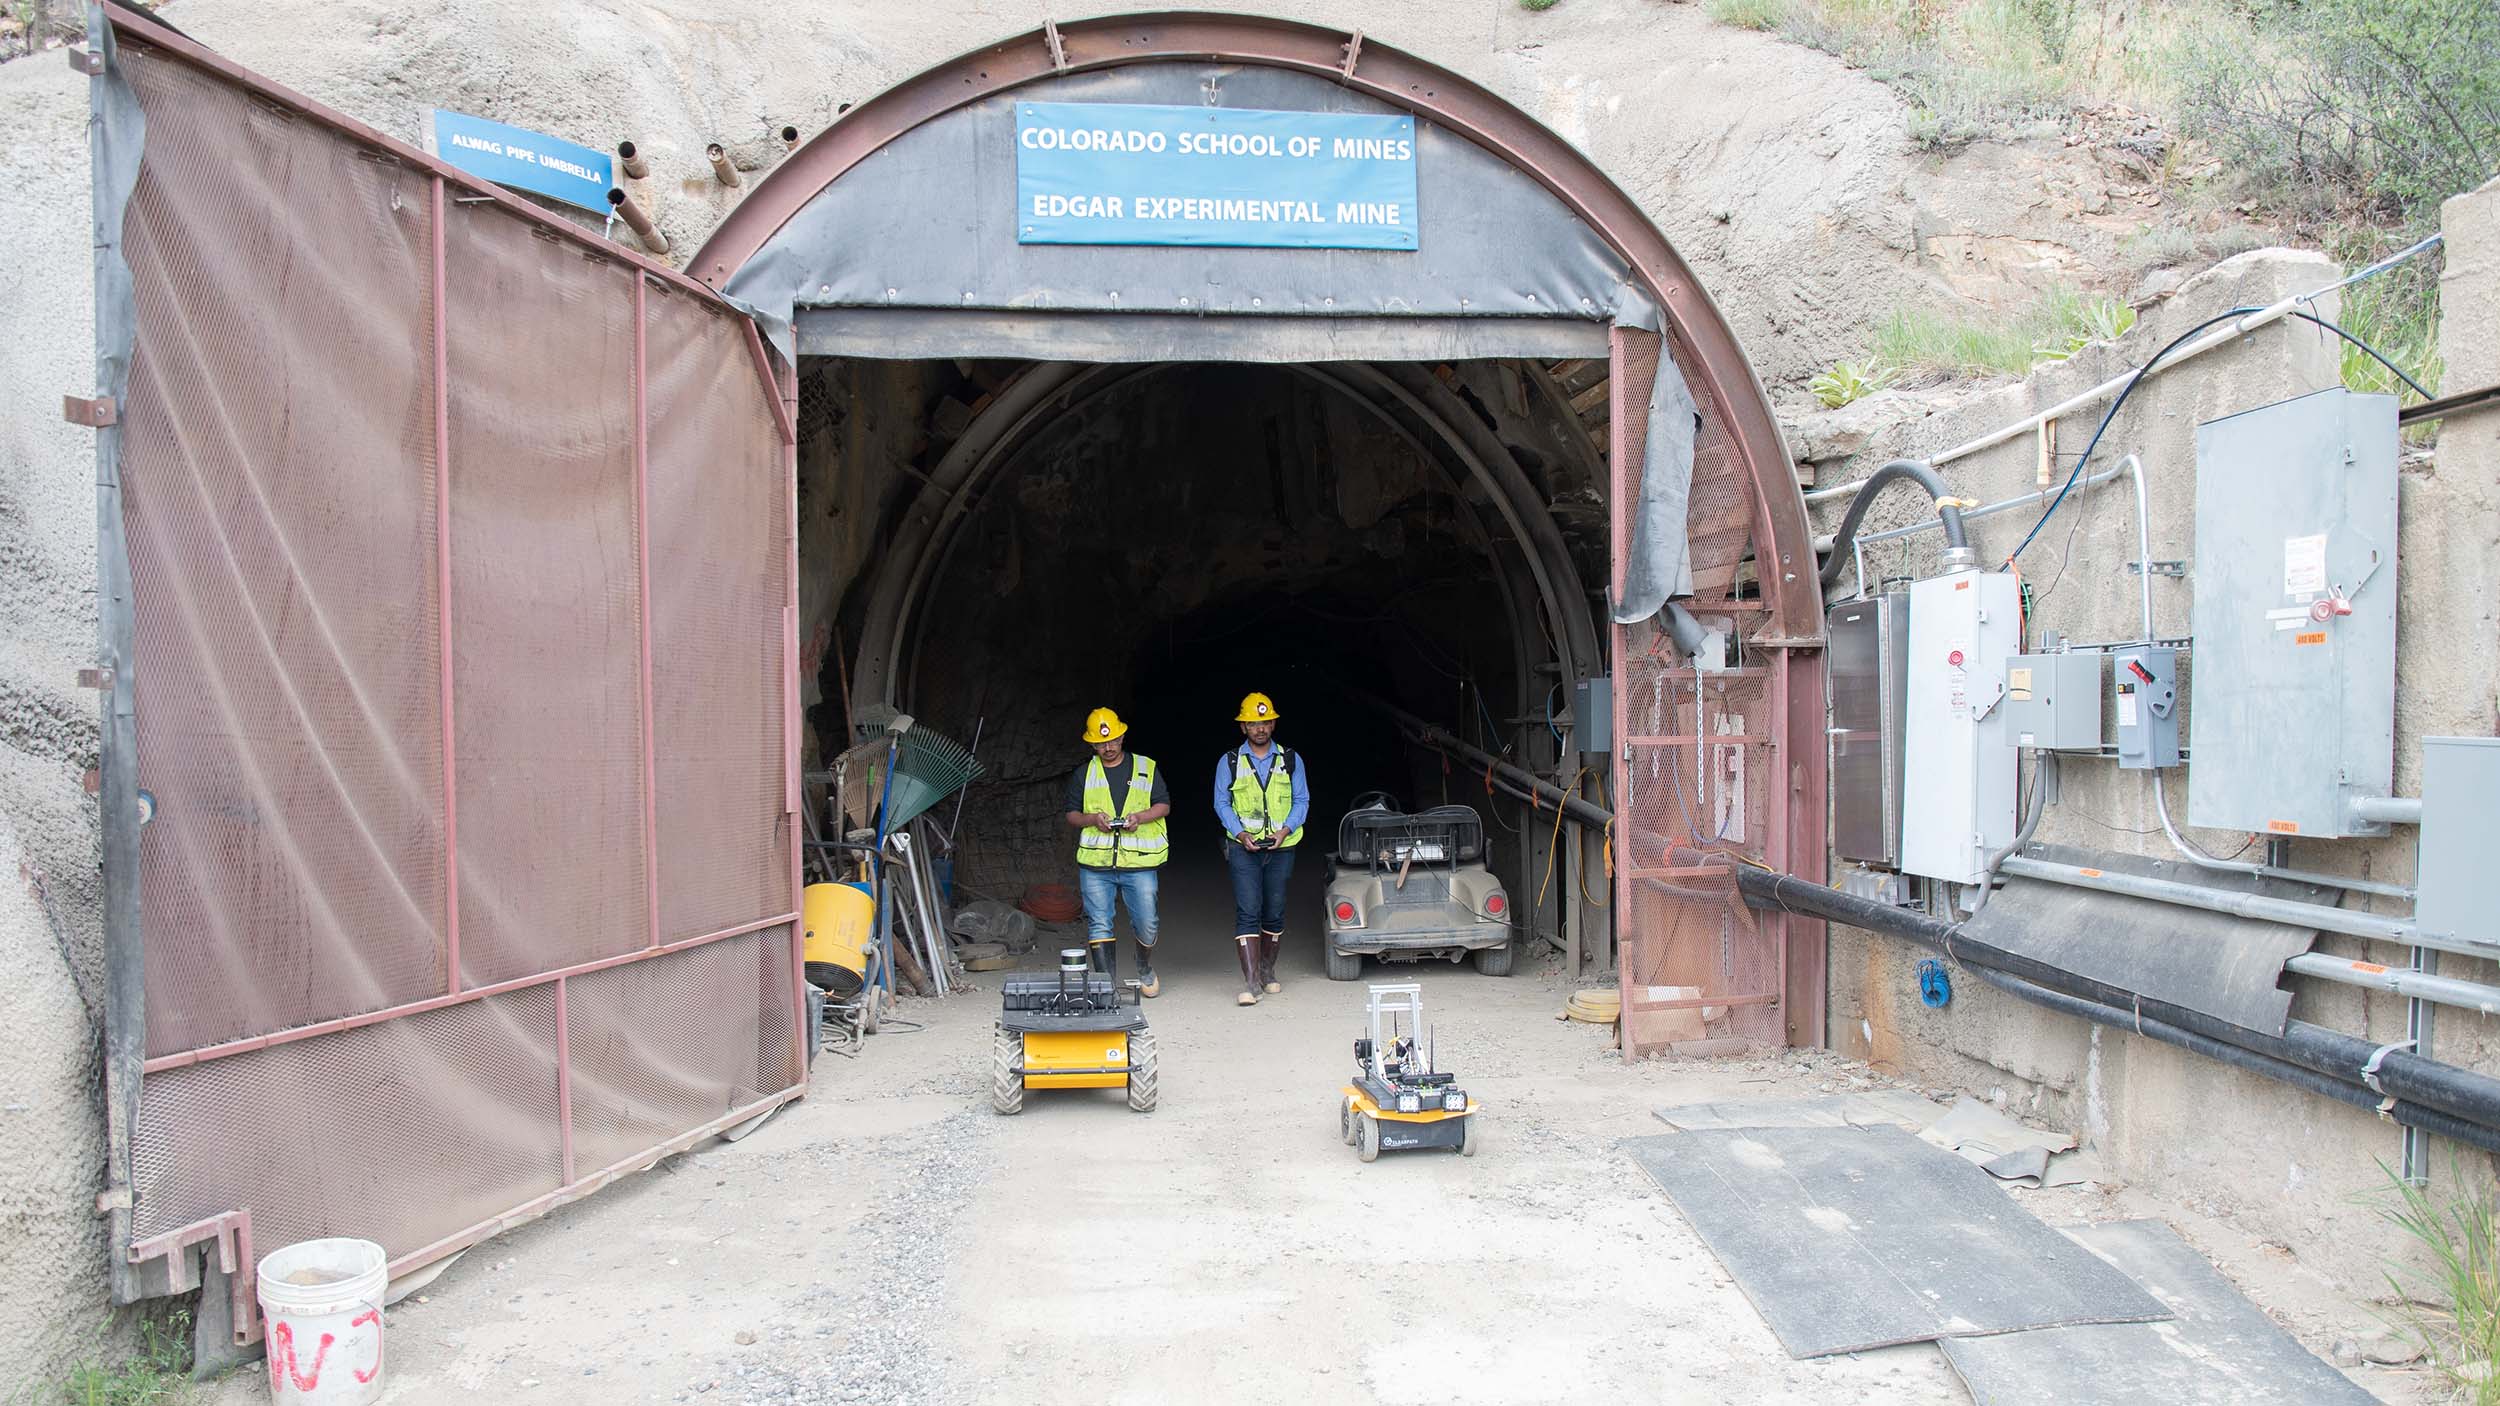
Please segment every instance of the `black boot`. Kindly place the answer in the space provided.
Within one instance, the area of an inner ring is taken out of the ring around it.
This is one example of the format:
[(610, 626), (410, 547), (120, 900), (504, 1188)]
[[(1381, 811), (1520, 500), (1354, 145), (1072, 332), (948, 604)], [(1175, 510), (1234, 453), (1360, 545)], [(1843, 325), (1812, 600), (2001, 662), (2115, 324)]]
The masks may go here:
[(1159, 995), (1159, 980), (1151, 967), (1152, 947), (1140, 941), (1137, 954), (1138, 980), (1140, 984), (1140, 994), (1144, 997), (1151, 998)]

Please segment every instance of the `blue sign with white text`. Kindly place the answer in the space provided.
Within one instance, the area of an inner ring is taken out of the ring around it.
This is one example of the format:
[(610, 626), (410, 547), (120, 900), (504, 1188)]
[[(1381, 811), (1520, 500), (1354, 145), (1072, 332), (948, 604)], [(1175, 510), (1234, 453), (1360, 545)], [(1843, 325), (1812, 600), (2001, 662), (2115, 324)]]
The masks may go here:
[(1032, 244), (1249, 246), (1414, 250), (1419, 247), (1415, 123), (1413, 117), (1129, 104), (1017, 103), (1018, 242)]
[(603, 214), (610, 210), (607, 194), (615, 184), (612, 156), (543, 134), (447, 110), (434, 109), (429, 121), (435, 154), (450, 165), (491, 182), (543, 195)]

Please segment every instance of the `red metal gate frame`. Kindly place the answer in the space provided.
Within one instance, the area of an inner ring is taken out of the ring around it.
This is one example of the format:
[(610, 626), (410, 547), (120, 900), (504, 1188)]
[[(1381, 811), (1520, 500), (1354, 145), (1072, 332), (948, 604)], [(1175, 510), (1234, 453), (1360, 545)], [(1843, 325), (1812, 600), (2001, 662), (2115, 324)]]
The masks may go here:
[[(800, 915), (796, 909), (674, 942), (660, 942), (651, 638), (646, 288), (654, 281), (734, 316), (710, 287), (580, 228), (410, 146), (250, 72), (143, 15), (116, 7), (102, 11), (114, 34), (195, 68), (430, 176), (437, 558), (446, 904), (447, 989), (440, 996), (144, 1059), (144, 1004), (120, 1021), (123, 1050), (105, 1060), (110, 1136), (108, 1186), (97, 1206), (113, 1218), (115, 1296), (124, 1302), (193, 1283), (186, 1252), (210, 1244), (230, 1282), (237, 1345), (258, 1340), (250, 1209), (243, 1208), (143, 1240), (131, 1238), (138, 1086), (146, 1076), (540, 986), (553, 986), (562, 1183), (557, 1189), (394, 1258), (389, 1271), (402, 1274), (569, 1202), (807, 1093), (808, 1064)], [(465, 202), (490, 202), (531, 227), (623, 266), (633, 280), (636, 504), (643, 832), (651, 945), (639, 950), (464, 990), (461, 980), (451, 611), (449, 341), (446, 313), (446, 202), (452, 192)], [(572, 978), (669, 956), (787, 924), (797, 1084), (736, 1108), (639, 1153), (585, 1173), (574, 1166), (567, 986)], [(782, 449), (785, 597), (781, 608), (784, 822), (792, 903), (803, 887), (797, 643), (796, 384), (794, 370), (769, 355), (752, 321), (741, 317), (744, 335)], [(106, 805), (108, 883), (136, 894), (136, 816)], [(140, 939), (135, 900), (122, 921), (108, 902), (108, 964), (117, 980), (135, 980)], [(102, 763), (108, 799), (116, 775), (127, 786), (136, 757), (116, 755), (114, 727), (107, 725)], [(118, 472), (109, 476), (102, 523), (110, 553), (120, 554)], [(107, 572), (106, 613), (130, 609)], [(118, 1012), (141, 998), (124, 991), (107, 1009)], [(82, 70), (101, 75), (101, 59), (80, 54)], [(126, 849), (111, 843), (116, 824), (127, 826)]]

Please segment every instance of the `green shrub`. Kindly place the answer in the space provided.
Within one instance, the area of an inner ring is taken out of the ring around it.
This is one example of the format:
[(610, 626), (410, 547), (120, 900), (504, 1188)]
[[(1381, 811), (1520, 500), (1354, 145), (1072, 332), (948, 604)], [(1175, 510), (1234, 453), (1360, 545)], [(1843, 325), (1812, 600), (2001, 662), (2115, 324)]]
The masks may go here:
[(1533, 12), (1541, 12), (1552, 9), (1560, 0), (1518, 0), (1521, 8)]
[(1777, 30), (1786, 19), (1790, 8), (1788, 0), (1707, 0), (1706, 12), (1714, 21), (1735, 27), (1762, 31)]
[(2426, 227), (2440, 200), (2478, 185), (2500, 169), (2500, 5), (2490, 0), (2246, 0), (2249, 29), (2209, 31), (2186, 53), (2179, 96), (2185, 119), (2258, 192), (2300, 214), (2321, 219), (2358, 202), (2382, 218)]
[(188, 1309), (176, 1309), (160, 1315), (141, 1318), (135, 1348), (115, 1361), (92, 1359), (75, 1366), (63, 1380), (19, 1387), (14, 1393), (0, 1398), (12, 1406), (173, 1406), (190, 1398), (192, 1385), (188, 1377), (190, 1317)]

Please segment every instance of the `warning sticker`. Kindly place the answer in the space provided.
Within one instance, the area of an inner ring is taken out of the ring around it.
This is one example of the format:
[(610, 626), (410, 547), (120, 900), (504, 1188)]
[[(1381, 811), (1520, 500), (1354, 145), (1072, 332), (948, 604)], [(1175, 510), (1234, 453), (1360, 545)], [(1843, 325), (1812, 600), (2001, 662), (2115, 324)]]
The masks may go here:
[(2327, 536), (2319, 535), (2286, 538), (2284, 542), (2284, 591), (2286, 595), (2317, 594), (2327, 589), (2326, 545)]
[(2121, 690), (2116, 696), (2118, 724), (2121, 728), (2130, 728), (2138, 725), (2138, 697), (2132, 690)]
[(2297, 633), (2295, 639), (2296, 646), (2324, 645), (2328, 639), (2325, 631)]

